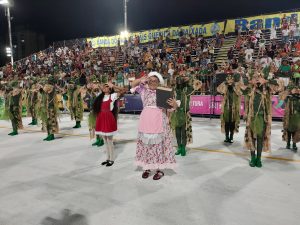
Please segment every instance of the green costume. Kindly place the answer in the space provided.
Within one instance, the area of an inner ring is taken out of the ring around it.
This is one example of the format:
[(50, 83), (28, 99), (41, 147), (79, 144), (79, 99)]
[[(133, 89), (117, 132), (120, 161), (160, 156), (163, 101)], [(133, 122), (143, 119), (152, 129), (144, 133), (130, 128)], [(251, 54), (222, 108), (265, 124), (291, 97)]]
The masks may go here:
[[(283, 120), (283, 141), (284, 141), (288, 142), (286, 148), (289, 149), (291, 148), (291, 140), (293, 143), (292, 149), (297, 152), (297, 148), (296, 143), (300, 142), (300, 89), (298, 89), (298, 87), (289, 86), (287, 90), (280, 95), (281, 99), (286, 101), (285, 102), (285, 114)], [(292, 94), (292, 90), (294, 90), (293, 92)]]
[(72, 128), (80, 128), (81, 126), (81, 122), (83, 119), (83, 101), (81, 96), (81, 92), (80, 88), (76, 85), (74, 81), (71, 81), (69, 87), (68, 96), (70, 108), (71, 115), (71, 119), (76, 121), (76, 125)]
[(35, 84), (34, 83), (28, 91), (27, 94), (27, 110), (28, 114), (32, 117), (32, 122), (27, 125), (37, 125), (37, 120), (38, 102), (38, 91)]
[[(97, 88), (92, 89), (91, 85), (88, 85), (88, 89), (87, 93), (89, 96), (88, 105), (89, 103), (90, 112), (88, 118), (88, 124), (89, 128), (90, 136), (91, 139), (95, 138), (96, 117), (96, 116), (92, 110), (92, 106), (97, 96), (97, 92), (100, 90), (97, 90)], [(96, 142), (91, 145), (93, 146), (97, 146), (99, 147), (104, 145), (104, 140), (99, 136), (101, 135), (96, 135)]]
[[(270, 137), (271, 133), (272, 113), (272, 100), (271, 102), (272, 95), (275, 91), (279, 91), (278, 84), (277, 80), (270, 80), (265, 84), (260, 84), (256, 80), (257, 84), (250, 84), (248, 87), (248, 92), (249, 100), (247, 108), (248, 108), (246, 118), (245, 147), (251, 151), (251, 159), (250, 163), (249, 163), (251, 167), (262, 167), (261, 158), (262, 151), (270, 151)], [(257, 74), (254, 80), (259, 78), (261, 75)]]
[(45, 141), (51, 141), (55, 139), (54, 134), (58, 132), (59, 128), (58, 127), (57, 115), (58, 109), (58, 103), (56, 93), (56, 91), (53, 85), (53, 78), (50, 78), (48, 82), (41, 91), (42, 98), (41, 107), (41, 118), (43, 122), (43, 126), (46, 127), (48, 135), (44, 140)]
[(9, 119), (10, 119), (12, 123), (13, 133), (12, 131), (9, 135), (13, 136), (18, 135), (18, 129), (23, 129), (22, 118), (22, 91), (19, 87), (18, 89), (18, 83), (17, 81), (13, 81), (12, 84), (13, 90), (11, 90), (7, 97), (8, 102), (7, 103), (8, 108), (9, 112)]
[[(190, 97), (194, 91), (193, 86), (189, 82), (184, 80), (184, 77), (177, 77), (176, 82), (175, 95), (175, 99), (180, 102), (180, 106), (172, 113), (171, 118), (171, 125), (174, 131), (175, 131), (178, 148), (176, 155), (186, 156), (186, 145), (192, 143), (192, 123), (191, 125), (192, 119), (189, 111), (190, 109)], [(201, 88), (201, 82), (197, 81), (200, 85), (197, 89)]]
[(224, 96), (223, 99), (222, 104), (221, 125), (221, 129), (222, 133), (225, 133), (225, 142), (229, 143), (233, 143), (233, 137), (235, 132), (237, 133), (239, 132), (240, 116), (241, 94), (242, 95), (240, 79), (240, 75), (238, 74), (233, 75), (235, 76), (228, 75), (226, 81), (222, 83), (218, 86), (217, 91)]

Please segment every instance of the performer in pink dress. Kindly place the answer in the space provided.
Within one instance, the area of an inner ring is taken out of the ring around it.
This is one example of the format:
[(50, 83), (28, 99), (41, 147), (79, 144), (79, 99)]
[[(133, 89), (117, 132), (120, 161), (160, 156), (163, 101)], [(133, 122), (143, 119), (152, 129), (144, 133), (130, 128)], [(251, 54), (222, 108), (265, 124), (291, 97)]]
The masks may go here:
[[(151, 174), (151, 170), (156, 170), (156, 172), (152, 179), (158, 180), (164, 176), (164, 173), (160, 170), (169, 168), (173, 169), (176, 164), (175, 155), (172, 144), (172, 135), (165, 109), (158, 108), (156, 104), (156, 90), (159, 84), (163, 85), (164, 82), (162, 76), (156, 72), (151, 72), (146, 78), (144, 77), (133, 82), (134, 91), (140, 93), (144, 108), (140, 116), (138, 131), (138, 135), (136, 155), (136, 162), (137, 166), (141, 166), (144, 170), (142, 177), (145, 179)], [(175, 109), (177, 108), (177, 103), (175, 99), (169, 99), (167, 103)]]
[[(119, 97), (125, 90), (117, 87), (112, 84), (106, 84), (101, 87), (102, 92), (95, 100), (93, 106), (93, 111), (96, 115), (96, 121), (95, 134), (102, 136), (106, 145), (107, 151), (107, 160), (102, 163), (102, 165), (106, 165), (108, 168), (114, 164), (114, 152), (113, 137), (117, 132), (117, 122), (118, 106), (116, 105), (117, 101), (116, 101)], [(120, 92), (114, 93), (115, 90)]]

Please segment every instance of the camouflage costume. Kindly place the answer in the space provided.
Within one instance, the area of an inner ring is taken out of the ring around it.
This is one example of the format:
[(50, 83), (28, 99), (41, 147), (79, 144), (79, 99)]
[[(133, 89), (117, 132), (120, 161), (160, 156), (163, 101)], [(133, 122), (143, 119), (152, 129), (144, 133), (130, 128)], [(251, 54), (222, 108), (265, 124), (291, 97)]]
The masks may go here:
[(68, 96), (70, 108), (71, 115), (71, 119), (76, 121), (76, 125), (72, 128), (80, 128), (81, 126), (81, 122), (83, 119), (83, 102), (81, 94), (81, 89), (80, 87), (76, 85), (74, 81), (71, 81), (69, 86), (68, 89)]
[(286, 148), (289, 149), (291, 148), (291, 142), (292, 140), (293, 144), (292, 148), (296, 153), (297, 149), (296, 143), (300, 142), (300, 90), (297, 86), (289, 85), (286, 91), (282, 92), (280, 95), (280, 99), (285, 102), (285, 114), (283, 120), (283, 136), (282, 134), (283, 141), (287, 142), (287, 144)]
[(10, 121), (11, 119), (13, 131), (9, 135), (13, 136), (18, 135), (18, 129), (23, 129), (22, 118), (22, 91), (19, 87), (18, 89), (18, 83), (17, 81), (13, 81), (12, 84), (13, 89), (9, 92), (7, 96), (7, 100), (8, 100), (6, 105), (8, 108), (8, 113)]
[(171, 128), (175, 131), (178, 148), (176, 155), (186, 156), (186, 145), (192, 143), (192, 123), (191, 125), (192, 119), (190, 113), (190, 97), (194, 92), (197, 88), (197, 90), (201, 89), (202, 83), (199, 81), (195, 81), (193, 86), (192, 82), (187, 79), (185, 81), (185, 77), (176, 77), (175, 99), (180, 102), (180, 106), (172, 113), (171, 118)]
[(28, 116), (31, 116), (32, 118), (32, 122), (28, 125), (37, 125), (37, 119), (38, 101), (38, 92), (37, 88), (35, 84), (32, 84), (31, 88), (28, 90), (27, 95), (27, 108)]
[(43, 89), (41, 91), (42, 98), (41, 101), (41, 118), (45, 127), (46, 127), (48, 135), (44, 140), (45, 141), (50, 141), (54, 140), (54, 134), (58, 132), (59, 130), (57, 118), (58, 116), (58, 104), (55, 87), (52, 85), (54, 84), (52, 78), (50, 78), (48, 82), (48, 84), (44, 85)]
[(248, 108), (246, 118), (245, 145), (245, 147), (251, 151), (251, 159), (250, 163), (249, 163), (251, 167), (262, 167), (261, 158), (262, 151), (270, 151), (270, 138), (271, 134), (272, 114), (272, 103), (271, 99), (273, 94), (280, 91), (283, 86), (279, 81), (273, 79), (268, 81), (264, 84), (259, 83), (258, 79), (263, 76), (257, 72), (252, 80), (252, 84), (249, 84), (247, 91), (248, 91), (249, 100), (247, 108)]
[(221, 129), (222, 133), (225, 133), (225, 142), (229, 143), (233, 143), (233, 137), (235, 132), (237, 133), (239, 132), (240, 116), (240, 109), (242, 92), (241, 90), (240, 75), (238, 74), (233, 75), (235, 76), (228, 75), (228, 76), (225, 81), (218, 86), (217, 91), (224, 96), (222, 103), (221, 125)]

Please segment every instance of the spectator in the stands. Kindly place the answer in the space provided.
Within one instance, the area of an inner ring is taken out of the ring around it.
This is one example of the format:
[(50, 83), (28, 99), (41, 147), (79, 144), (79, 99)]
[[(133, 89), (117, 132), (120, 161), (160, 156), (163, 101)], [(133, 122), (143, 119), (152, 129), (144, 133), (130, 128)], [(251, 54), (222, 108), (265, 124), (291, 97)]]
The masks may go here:
[(83, 86), (87, 84), (87, 78), (84, 72), (82, 73), (81, 74), (79, 80), (80, 86)]
[(275, 55), (275, 51), (272, 49), (270, 45), (269, 45), (266, 50), (266, 53), (268, 56), (269, 57), (273, 60)]
[(287, 87), (289, 83), (291, 76), (291, 65), (290, 67), (289, 62), (287, 58), (283, 58), (285, 59), (282, 59), (282, 63), (277, 72), (277, 77), (284, 82), (284, 86)]
[(266, 41), (264, 37), (262, 37), (259, 41), (259, 47), (258, 56), (261, 56), (259, 55), (263, 56), (265, 52), (266, 48), (265, 49), (266, 43)]
[(244, 53), (245, 53), (245, 61), (247, 64), (252, 63), (253, 59), (254, 50), (248, 46)]
[(300, 59), (298, 59), (294, 64), (292, 67), (293, 77), (293, 79), (296, 85), (299, 85), (300, 77)]
[(246, 35), (249, 35), (250, 31), (250, 24), (247, 20), (246, 27)]
[(238, 61), (236, 58), (233, 58), (231, 62), (231, 66), (233, 70), (236, 70), (238, 67), (239, 66)]
[(277, 35), (276, 26), (274, 22), (270, 30), (271, 35), (270, 33), (270, 40), (272, 41), (277, 39)]
[(227, 57), (230, 62), (234, 57), (234, 50), (232, 46), (228, 51), (227, 53)]
[(254, 31), (254, 33), (258, 43), (259, 43), (260, 40), (263, 33), (262, 32), (260, 29), (258, 29)]
[(265, 68), (270, 66), (272, 62), (272, 60), (266, 53), (260, 60), (260, 64), (262, 68)]
[(288, 28), (286, 27), (287, 28), (283, 28), (282, 31), (282, 42), (286, 44), (287, 43), (289, 42), (289, 37), (290, 39), (289, 33), (290, 33)]
[(296, 42), (299, 42), (300, 40), (300, 29), (299, 24), (297, 24), (295, 29), (294, 32), (294, 38)]

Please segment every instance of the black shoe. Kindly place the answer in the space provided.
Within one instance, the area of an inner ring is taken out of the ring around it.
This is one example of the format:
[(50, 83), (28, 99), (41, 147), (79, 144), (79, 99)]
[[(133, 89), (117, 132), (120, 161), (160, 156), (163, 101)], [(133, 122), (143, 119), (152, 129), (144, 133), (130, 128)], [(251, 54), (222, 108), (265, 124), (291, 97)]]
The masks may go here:
[(111, 167), (114, 163), (114, 161), (109, 161), (106, 165), (106, 167)]
[(233, 139), (229, 139), (228, 143), (232, 144), (233, 143)]
[(109, 162), (109, 160), (107, 160), (103, 162), (102, 161), (101, 165), (107, 165)]

